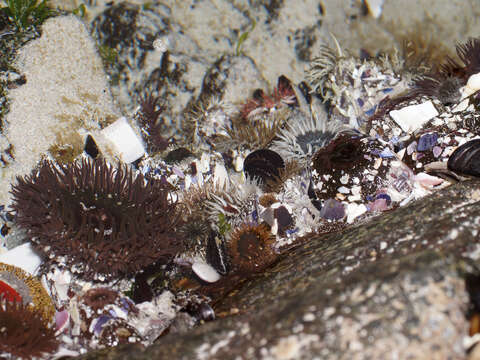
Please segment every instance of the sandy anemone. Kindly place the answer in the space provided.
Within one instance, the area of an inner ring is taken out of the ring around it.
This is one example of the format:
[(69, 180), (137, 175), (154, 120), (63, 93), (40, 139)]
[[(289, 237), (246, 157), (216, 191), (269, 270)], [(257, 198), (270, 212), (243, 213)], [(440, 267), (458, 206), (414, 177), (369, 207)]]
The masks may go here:
[(168, 263), (181, 249), (181, 242), (173, 232), (178, 220), (176, 205), (169, 200), (168, 191), (164, 183), (154, 179), (146, 181), (142, 175), (135, 176), (130, 168), (122, 166), (115, 168), (102, 161), (83, 161), (66, 165), (59, 165), (46, 160), (29, 176), (17, 178), (17, 184), (12, 188), (13, 202), (12, 208), (15, 212), (18, 225), (27, 231), (36, 249), (46, 257), (45, 268), (55, 265), (62, 267), (66, 266), (80, 278), (101, 281), (130, 276), (147, 266), (156, 263)]

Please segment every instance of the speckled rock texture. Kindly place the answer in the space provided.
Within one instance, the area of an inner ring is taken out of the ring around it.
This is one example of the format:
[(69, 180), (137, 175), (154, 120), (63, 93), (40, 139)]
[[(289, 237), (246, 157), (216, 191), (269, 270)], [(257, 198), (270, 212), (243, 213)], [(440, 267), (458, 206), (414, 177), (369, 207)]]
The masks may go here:
[(470, 181), (455, 185), (407, 206), (382, 215), (368, 222), (338, 233), (309, 237), (282, 256), (280, 260), (261, 275), (246, 282), (239, 288), (216, 302), (215, 310), (220, 319), (199, 327), (181, 336), (174, 334), (163, 336), (149, 349), (140, 349), (135, 346), (88, 354), (84, 359), (155, 359), (164, 358), (187, 359), (397, 359), (461, 359), (466, 355), (461, 341), (468, 331), (468, 323), (465, 316), (469, 301), (464, 278), (467, 273), (475, 273), (479, 243), (477, 234), (480, 229), (480, 181)]
[[(105, 0), (97, 0), (92, 7), (92, 30), (99, 40), (99, 44), (116, 50), (118, 55), (114, 64), (108, 71), (112, 81), (112, 91), (123, 111), (132, 111), (138, 103), (138, 96), (146, 89), (162, 95), (167, 102), (164, 115), (171, 117), (201, 93), (204, 73), (225, 55), (243, 55), (251, 59), (254, 70), (259, 72), (259, 78), (266, 81), (262, 87), (267, 90), (275, 85), (278, 77), (283, 74), (296, 84), (304, 79), (304, 70), (309, 67), (309, 62), (318, 55), (322, 45), (335, 46), (335, 38), (342, 48), (357, 56), (363, 51), (371, 55), (401, 49), (405, 41), (414, 41), (434, 57), (453, 53), (454, 45), (480, 33), (480, 24), (475, 20), (480, 12), (480, 6), (473, 0), (439, 0), (434, 2), (423, 0), (384, 1), (380, 17), (376, 19), (370, 14), (364, 0), (217, 0), (185, 1), (170, 0), (117, 2), (112, 4)], [(162, 41), (166, 51), (162, 52), (151, 45), (156, 38)], [(235, 102), (244, 101), (245, 94), (239, 93), (227, 100)], [(255, 89), (256, 84), (251, 83), (250, 93)]]

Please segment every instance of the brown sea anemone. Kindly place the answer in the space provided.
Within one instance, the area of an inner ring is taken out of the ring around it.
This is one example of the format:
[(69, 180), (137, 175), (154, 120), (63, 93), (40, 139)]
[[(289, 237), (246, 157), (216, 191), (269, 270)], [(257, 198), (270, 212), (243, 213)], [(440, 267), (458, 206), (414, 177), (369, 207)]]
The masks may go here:
[(126, 166), (112, 167), (103, 160), (83, 161), (66, 165), (59, 165), (45, 160), (31, 175), (17, 178), (17, 184), (12, 188), (13, 202), (12, 207), (16, 214), (17, 224), (27, 232), (36, 249), (46, 257), (45, 266), (48, 270), (51, 265), (66, 266), (80, 278), (101, 281), (130, 276), (149, 265), (168, 262), (181, 250), (181, 241), (172, 233), (179, 219), (176, 209), (176, 204), (169, 200), (168, 192), (163, 182), (153, 179), (146, 181), (141, 174), (134, 176), (133, 171)]
[(33, 357), (40, 357), (46, 353), (51, 353), (57, 349), (58, 344), (55, 338), (55, 332), (53, 328), (46, 326), (41, 314), (34, 312), (27, 306), (20, 302), (9, 302), (2, 298), (0, 301), (0, 353), (7, 353), (16, 358), (30, 359)]
[(227, 252), (229, 256), (231, 264), (234, 270), (243, 273), (254, 273), (262, 270), (274, 261), (276, 257), (273, 247), (275, 241), (275, 237), (271, 233), (266, 225), (244, 224), (235, 229), (231, 235), (227, 245)]

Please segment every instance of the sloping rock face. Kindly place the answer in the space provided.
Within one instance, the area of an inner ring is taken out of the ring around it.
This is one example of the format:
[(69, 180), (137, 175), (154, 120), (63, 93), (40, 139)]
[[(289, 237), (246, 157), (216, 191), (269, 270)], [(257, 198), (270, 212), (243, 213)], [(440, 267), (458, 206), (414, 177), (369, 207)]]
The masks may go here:
[(463, 358), (467, 355), (462, 342), (468, 331), (467, 311), (472, 294), (467, 293), (465, 282), (467, 274), (476, 276), (479, 253), (478, 233), (480, 226), (480, 181), (474, 180), (453, 185), (430, 196), (341, 232), (308, 237), (283, 253), (279, 261), (260, 275), (245, 282), (242, 286), (216, 302), (215, 308), (218, 319), (183, 334), (172, 333), (162, 337), (150, 348), (145, 349), (134, 346), (89, 353), (83, 359), (311, 359), (384, 359), (427, 358), (432, 359)]

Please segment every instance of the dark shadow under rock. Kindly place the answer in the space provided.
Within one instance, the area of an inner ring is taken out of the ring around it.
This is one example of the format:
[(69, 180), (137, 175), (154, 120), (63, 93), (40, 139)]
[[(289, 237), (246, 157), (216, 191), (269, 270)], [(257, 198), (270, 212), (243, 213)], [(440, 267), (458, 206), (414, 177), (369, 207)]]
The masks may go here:
[(461, 358), (466, 354), (461, 342), (468, 332), (468, 323), (465, 316), (469, 301), (464, 279), (465, 273), (478, 273), (475, 255), (479, 247), (477, 235), (480, 229), (480, 181), (471, 181), (457, 184), (418, 201), (341, 232), (308, 238), (284, 255), (275, 265), (216, 303), (215, 309), (219, 319), (194, 329), (188, 333), (166, 335), (150, 348), (140, 350), (134, 346), (87, 354), (84, 359), (286, 359), (378, 359), (401, 358)]

